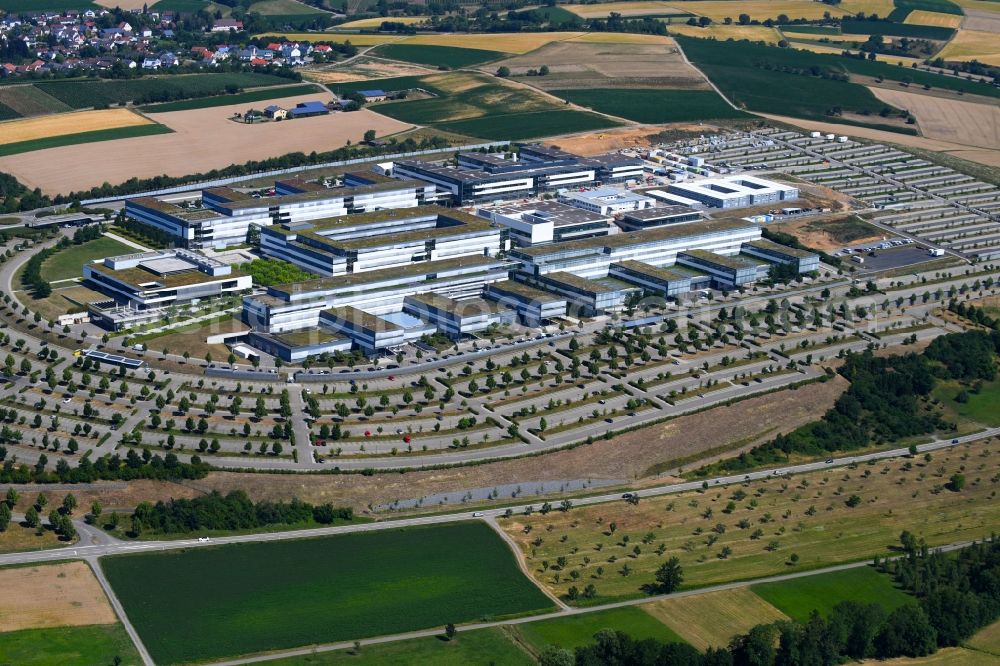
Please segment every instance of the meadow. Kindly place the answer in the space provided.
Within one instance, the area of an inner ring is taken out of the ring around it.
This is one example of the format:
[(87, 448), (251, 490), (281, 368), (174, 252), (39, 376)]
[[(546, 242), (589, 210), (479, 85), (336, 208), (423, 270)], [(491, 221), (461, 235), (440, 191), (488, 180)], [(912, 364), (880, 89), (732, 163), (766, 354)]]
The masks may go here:
[[(670, 556), (678, 556), (685, 571), (685, 589), (805, 570), (889, 554), (904, 529), (936, 545), (986, 537), (1000, 521), (1000, 510), (992, 496), (1000, 480), (1000, 455), (984, 442), (933, 454), (931, 461), (903, 459), (809, 474), (644, 500), (638, 505), (616, 504), (510, 518), (503, 526), (520, 545), (533, 575), (554, 593), (565, 595), (570, 587), (596, 586), (597, 595), (589, 604), (642, 596), (656, 568)], [(945, 482), (962, 467), (968, 481), (961, 493), (945, 490)], [(847, 501), (854, 495), (860, 500), (852, 508)]]
[(787, 616), (756, 595), (747, 586), (688, 596), (667, 598), (644, 605), (650, 614), (674, 629), (682, 639), (700, 650), (712, 647), (725, 647), (733, 636), (747, 632), (755, 625), (787, 620)]
[(684, 642), (681, 637), (641, 607), (631, 606), (543, 620), (517, 625), (516, 630), (521, 637), (540, 651), (547, 645), (555, 645), (561, 648), (572, 649), (592, 642), (593, 635), (603, 629), (612, 629), (625, 632), (639, 640), (651, 638), (667, 642)]
[(392, 43), (377, 47), (372, 53), (376, 56), (418, 64), (455, 69), (465, 68), (505, 57), (505, 53), (497, 51), (456, 47), (399, 43)]
[(134, 248), (107, 237), (101, 237), (96, 239), (58, 251), (44, 262), (42, 268), (42, 273), (49, 282), (81, 277), (83, 265), (95, 259), (135, 252)]
[(20, 116), (25, 117), (70, 111), (68, 106), (46, 94), (33, 85), (18, 85), (0, 86), (0, 105), (12, 112), (14, 117)]
[(897, 588), (890, 577), (869, 567), (860, 567), (847, 570), (752, 586), (752, 591), (766, 601), (793, 619), (805, 622), (814, 610), (825, 616), (839, 603), (845, 601), (881, 604), (888, 613), (900, 606), (915, 601), (912, 596)]
[(878, 21), (844, 20), (841, 25), (842, 32), (850, 34), (875, 35), (892, 36), (944, 41), (951, 39), (955, 35), (955, 30), (947, 27)]
[(434, 124), (434, 128), (476, 138), (503, 140), (524, 140), (611, 128), (620, 125), (607, 118), (594, 114), (572, 110), (555, 109), (546, 111), (498, 115), (459, 121)]
[(66, 80), (35, 83), (36, 87), (72, 108), (79, 109), (105, 105), (113, 105), (130, 102), (142, 103), (225, 94), (228, 87), (249, 88), (290, 83), (288, 79), (271, 75), (245, 72), (194, 74), (113, 80)]
[(234, 104), (261, 102), (278, 98), (317, 93), (325, 95), (325, 91), (313, 84), (297, 85), (238, 93), (156, 104), (145, 106), (140, 109), (143, 113), (157, 113), (209, 108)]
[(553, 93), (574, 103), (597, 111), (639, 122), (652, 124), (748, 117), (746, 113), (733, 109), (713, 90), (594, 89), (584, 90), (552, 90)]
[(101, 564), (134, 625), (158, 663), (170, 664), (400, 632), (474, 620), (550, 609), (553, 604), (521, 574), (507, 545), (483, 522), (470, 522), (437, 527), (410, 528), (340, 535), (329, 538), (256, 543), (107, 558)]
[(0, 633), (0, 658), (6, 663), (21, 666), (50, 666), (55, 663), (64, 666), (93, 666), (97, 664), (110, 664), (115, 656), (120, 657), (125, 665), (141, 664), (141, 660), (125, 630), (120, 624), (32, 629)]

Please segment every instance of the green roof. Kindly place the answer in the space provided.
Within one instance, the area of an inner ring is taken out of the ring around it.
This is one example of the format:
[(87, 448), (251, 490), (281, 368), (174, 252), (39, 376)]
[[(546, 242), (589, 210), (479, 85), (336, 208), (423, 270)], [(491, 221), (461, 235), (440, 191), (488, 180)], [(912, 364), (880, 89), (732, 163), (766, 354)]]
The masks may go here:
[(688, 279), (692, 276), (683, 274), (671, 268), (659, 268), (641, 261), (629, 260), (613, 264), (634, 272), (643, 275), (663, 280), (668, 282)]
[(764, 250), (770, 250), (782, 253), (789, 256), (800, 258), (809, 258), (817, 256), (815, 253), (800, 249), (784, 245), (763, 238), (747, 243), (750, 246)]
[(756, 266), (758, 263), (739, 256), (727, 256), (700, 249), (685, 250), (681, 254), (735, 270), (744, 269)]
[(561, 271), (546, 274), (540, 277), (582, 289), (595, 294), (609, 293), (620, 290), (597, 281), (577, 276), (571, 273)]
[(323, 310), (321, 314), (327, 314), (340, 320), (350, 322), (367, 330), (376, 332), (381, 331), (391, 331), (400, 330), (404, 327), (366, 312), (350, 306), (344, 306), (342, 307), (332, 308)]

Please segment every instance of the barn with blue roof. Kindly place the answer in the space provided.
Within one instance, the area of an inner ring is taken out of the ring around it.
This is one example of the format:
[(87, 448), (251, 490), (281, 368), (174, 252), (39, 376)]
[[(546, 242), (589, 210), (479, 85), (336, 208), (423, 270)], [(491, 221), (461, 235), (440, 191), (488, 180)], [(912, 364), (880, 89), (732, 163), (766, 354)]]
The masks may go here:
[(301, 118), (329, 114), (330, 112), (326, 105), (319, 101), (310, 101), (299, 103), (288, 111), (288, 116), (292, 118)]

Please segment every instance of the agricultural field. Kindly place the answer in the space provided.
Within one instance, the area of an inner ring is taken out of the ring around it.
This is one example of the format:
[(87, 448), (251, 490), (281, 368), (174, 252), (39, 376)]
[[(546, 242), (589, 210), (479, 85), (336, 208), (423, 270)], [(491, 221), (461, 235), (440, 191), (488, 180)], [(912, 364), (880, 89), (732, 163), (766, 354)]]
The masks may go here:
[(27, 117), (71, 111), (69, 106), (45, 93), (35, 86), (30, 85), (18, 85), (0, 86), (0, 104), (9, 109), (16, 115), (11, 117)]
[(435, 70), (422, 66), (399, 62), (395, 62), (361, 56), (347, 62), (332, 64), (315, 65), (302, 69), (302, 75), (308, 80), (327, 84), (399, 77), (404, 76), (419, 76), (431, 73)]
[(917, 658), (899, 658), (887, 660), (878, 660), (872, 659), (858, 662), (863, 666), (1000, 666), (1000, 657), (964, 648), (943, 648), (929, 656)]
[(945, 47), (938, 55), (946, 60), (961, 61), (977, 60), (983, 63), (1000, 66), (1000, 41), (996, 33), (981, 31), (961, 29), (958, 33)]
[(306, 4), (292, 0), (260, 0), (252, 3), (247, 10), (249, 12), (255, 12), (265, 16), (294, 16), (317, 15), (327, 14), (327, 12), (317, 9)]
[(726, 40), (731, 39), (740, 40), (745, 39), (753, 41), (761, 41), (775, 45), (781, 40), (781, 34), (774, 28), (758, 25), (737, 25), (713, 24), (706, 27), (692, 26), (685, 24), (677, 24), (670, 27), (671, 34), (708, 39)]
[[(644, 500), (636, 507), (623, 503), (511, 518), (503, 526), (519, 544), (536, 579), (556, 594), (565, 594), (569, 586), (595, 585), (599, 602), (642, 596), (642, 587), (653, 582), (653, 571), (670, 556), (678, 556), (684, 568), (686, 588), (811, 569), (888, 554), (902, 530), (909, 530), (933, 546), (986, 537), (1000, 519), (1000, 508), (992, 497), (1000, 478), (1000, 453), (983, 442), (933, 454), (931, 461), (902, 459), (870, 465), (800, 475), (790, 480), (770, 480)], [(943, 484), (962, 466), (969, 481), (962, 492), (945, 491)], [(846, 501), (855, 494), (861, 501), (851, 508)]]
[(397, 642), (365, 646), (356, 654), (352, 649), (270, 661), (275, 666), (388, 666), (393, 665), (424, 666), (465, 666), (482, 663), (485, 658), (491, 663), (506, 666), (534, 666), (537, 662), (511, 640), (500, 627), (460, 633), (450, 641), (435, 637), (411, 639)]
[(371, 54), (380, 57), (428, 66), (458, 69), (469, 67), (505, 57), (505, 53), (497, 51), (446, 46), (408, 44), (404, 42), (383, 45), (373, 50)]
[(42, 266), (42, 273), (50, 282), (82, 277), (82, 265), (109, 256), (120, 255), (135, 252), (133, 248), (111, 238), (103, 237), (77, 245), (73, 245), (57, 252), (46, 260)]
[(516, 630), (521, 637), (539, 651), (543, 650), (548, 644), (571, 650), (592, 642), (593, 635), (603, 629), (612, 629), (625, 632), (634, 638), (640, 640), (651, 638), (667, 642), (684, 642), (682, 638), (651, 614), (648, 606), (631, 606), (543, 620), (517, 625)]
[(240, 93), (161, 103), (142, 107), (141, 112), (146, 113), (159, 113), (199, 109), (238, 104), (250, 104), (256, 102), (262, 102), (277, 98), (283, 98), (296, 95), (319, 94), (326, 94), (321, 88), (312, 84), (304, 84), (275, 88), (271, 88)]
[(781, 14), (793, 19), (822, 19), (827, 11), (833, 15), (843, 14), (845, 9), (842, 5), (832, 6), (807, 0), (753, 0), (735, 5), (729, 0), (691, 0), (679, 5), (686, 11), (697, 15), (706, 16), (721, 23), (728, 16), (735, 21), (741, 13), (746, 13), (753, 19), (763, 21), (769, 19), (777, 19)]
[[(694, 89), (708, 90), (704, 77), (684, 61), (674, 41), (670, 38), (655, 36), (655, 40), (639, 42), (586, 42), (574, 39), (550, 44), (530, 53), (513, 57), (480, 69), (491, 74), (501, 65), (508, 67), (513, 77), (544, 90), (567, 89), (621, 88)], [(530, 70), (538, 70), (544, 65), (550, 72), (544, 76), (526, 76)]]
[(255, 38), (266, 39), (282, 39), (290, 41), (304, 41), (312, 43), (344, 43), (349, 42), (356, 46), (373, 46), (398, 41), (405, 38), (395, 35), (385, 34), (385, 35), (321, 32), (279, 32), (273, 31), (254, 35)]
[(74, 112), (45, 117), (16, 120), (3, 123), (0, 135), (0, 146), (34, 141), (42, 139), (102, 130), (108, 130), (154, 124), (151, 120), (129, 110), (123, 109), (108, 109), (106, 110)]
[(43, 82), (34, 84), (42, 91), (75, 109), (84, 109), (97, 106), (133, 102), (138, 104), (182, 98), (204, 97), (226, 93), (227, 87), (250, 88), (290, 83), (288, 79), (271, 75), (245, 72), (233, 72), (213, 74), (194, 74), (170, 76), (148, 76), (137, 79), (103, 80), (67, 80)]
[(403, 16), (395, 16), (391, 17), (378, 17), (359, 19), (340, 24), (336, 26), (336, 30), (375, 29), (380, 27), (384, 22), (389, 21), (396, 23), (408, 25), (417, 25), (427, 22), (427, 17), (415, 16), (411, 17)]
[(688, 14), (687, 10), (683, 9), (688, 3), (680, 4), (650, 0), (587, 4), (575, 4), (566, 6), (567, 10), (582, 18), (588, 19), (593, 18), (607, 18), (612, 12), (620, 14), (624, 17), (647, 16), (682, 16)]
[(13, 13), (25, 13), (51, 11), (63, 11), (69, 9), (78, 9), (82, 11), (86, 9), (96, 9), (97, 5), (86, 0), (4, 0), (3, 4), (3, 8), (6, 12)]
[(714, 90), (667, 90), (633, 89), (625, 90), (592, 89), (588, 90), (553, 90), (552, 92), (578, 105), (604, 113), (643, 123), (653, 124), (749, 117), (745, 113), (732, 109)]
[(877, 87), (871, 87), (871, 91), (881, 100), (894, 107), (907, 109), (916, 119), (922, 135), (931, 138), (950, 142), (1000, 150), (1000, 107), (994, 104), (983, 104), (960, 100), (919, 94), (902, 90)]
[(527, 613), (551, 608), (552, 602), (522, 575), (508, 546), (483, 522), (470, 522), (437, 527), (411, 528), (333, 536), (328, 538), (244, 544), (161, 553), (110, 557), (101, 563), (136, 629), (158, 663), (170, 664), (400, 632), (484, 618)]
[(960, 27), (962, 23), (962, 17), (954, 14), (945, 13), (922, 10), (914, 10), (907, 15), (905, 24), (911, 24), (956, 29)]
[[(955, 33), (953, 29), (947, 27), (878, 21), (844, 20), (841, 25), (842, 32), (868, 35), (873, 34), (889, 36), (946, 41), (952, 38)], [(950, 16), (946, 14), (939, 14), (943, 16)], [(953, 18), (962, 19), (958, 16)]]
[(890, 576), (879, 572), (869, 567), (861, 567), (852, 569), (751, 586), (752, 592), (792, 619), (805, 622), (814, 610), (825, 616), (839, 603), (845, 601), (881, 604), (888, 613), (902, 605), (915, 602), (913, 597), (895, 586)]
[[(129, 160), (112, 160), (105, 162), (99, 170), (93, 168), (91, 160), (93, 147), (84, 145), (66, 146), (0, 158), (0, 170), (16, 175), (21, 182), (51, 194), (88, 189), (106, 182), (119, 183), (133, 177), (144, 178), (163, 174), (179, 176), (297, 151), (304, 152), (330, 150), (342, 147), (348, 141), (359, 142), (367, 130), (374, 129), (379, 137), (409, 129), (409, 125), (365, 109), (350, 113), (341, 113), (283, 122), (248, 125), (230, 120), (234, 113), (247, 111), (246, 103), (227, 106), (156, 114), (157, 121), (173, 133), (106, 143), (107, 150), (130, 154)], [(317, 99), (314, 95), (274, 99), (273, 103), (287, 108), (297, 103)], [(61, 165), (59, 170), (51, 169), (53, 162)]]
[(997, 621), (976, 633), (966, 644), (976, 650), (1000, 657), (1000, 621)]
[(0, 589), (4, 590), (5, 602), (0, 608), (0, 631), (116, 623), (116, 617), (100, 585), (86, 563), (77, 561), (61, 564), (52, 564), (0, 569)]
[(473, 49), (477, 49), (516, 54), (521, 54), (532, 51), (552, 42), (564, 41), (580, 36), (584, 33), (574, 32), (546, 32), (526, 33), (492, 33), (487, 35), (473, 34), (455, 34), (421, 35), (405, 38), (405, 43), (411, 45), (421, 45), (444, 46)]
[(734, 635), (745, 633), (758, 624), (774, 622), (789, 619), (786, 615), (756, 595), (747, 586), (691, 596), (669, 598), (644, 605), (649, 613), (674, 630), (684, 641), (701, 650), (711, 647), (725, 647)]

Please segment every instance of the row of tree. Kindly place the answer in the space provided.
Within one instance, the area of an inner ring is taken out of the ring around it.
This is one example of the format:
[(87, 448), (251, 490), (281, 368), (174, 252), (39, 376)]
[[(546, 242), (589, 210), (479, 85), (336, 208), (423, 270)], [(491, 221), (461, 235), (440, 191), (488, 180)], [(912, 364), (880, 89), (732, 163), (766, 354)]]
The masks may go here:
[(207, 463), (203, 463), (198, 455), (193, 455), (189, 463), (181, 462), (174, 453), (168, 453), (162, 457), (144, 448), (141, 455), (133, 449), (129, 450), (124, 459), (117, 454), (105, 454), (93, 462), (88, 455), (82, 458), (76, 467), (72, 467), (63, 459), (59, 459), (54, 471), (47, 470), (48, 458), (43, 452), (33, 467), (17, 462), (15, 457), (8, 458), (8, 449), (0, 445), (0, 483), (7, 484), (42, 483), (89, 483), (101, 480), (128, 480), (145, 479), (171, 480), (204, 478), (211, 468)]
[(313, 522), (324, 524), (354, 520), (353, 510), (348, 507), (336, 507), (330, 504), (313, 505), (295, 498), (288, 502), (261, 501), (254, 503), (243, 490), (235, 490), (224, 496), (217, 491), (191, 499), (172, 499), (166, 502), (161, 501), (154, 504), (147, 502), (140, 503), (133, 512), (132, 531), (137, 534), (142, 530), (150, 530), (159, 533), (187, 533), (205, 530), (246, 530), (272, 525), (292, 525)]

